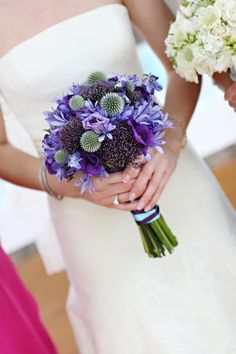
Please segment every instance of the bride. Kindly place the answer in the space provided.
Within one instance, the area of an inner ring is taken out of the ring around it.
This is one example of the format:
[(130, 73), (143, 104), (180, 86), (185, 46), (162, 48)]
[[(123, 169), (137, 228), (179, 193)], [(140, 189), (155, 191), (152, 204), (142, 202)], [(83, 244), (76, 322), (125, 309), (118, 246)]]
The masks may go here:
[[(128, 168), (125, 173), (117, 173), (101, 181), (94, 179), (97, 191), (94, 195), (87, 192), (81, 196), (79, 190), (70, 183), (65, 182), (58, 184), (53, 176), (47, 176), (48, 184), (55, 194), (65, 196), (62, 200), (48, 197), (52, 221), (63, 256), (71, 286), (68, 301), (68, 311), (77, 341), (80, 354), (235, 354), (236, 342), (235, 332), (236, 324), (236, 220), (235, 215), (206, 167), (188, 144), (181, 150), (184, 135), (199, 95), (199, 87), (183, 81), (174, 72), (164, 53), (164, 41), (172, 15), (162, 0), (127, 0), (122, 2), (109, 0), (69, 1), (5, 1), (0, 4), (0, 89), (2, 95), (28, 133), (40, 153), (43, 130), (47, 127), (42, 112), (50, 108), (50, 101), (54, 96), (62, 94), (75, 81), (83, 82), (92, 71), (100, 70), (106, 73), (141, 73), (131, 26), (131, 20), (145, 37), (165, 65), (169, 79), (165, 108), (174, 119), (175, 128), (166, 135), (166, 148), (163, 156), (156, 153), (140, 172)], [(135, 224), (127, 211), (139, 208), (150, 208), (159, 198), (163, 213), (178, 237), (180, 245), (173, 254), (160, 260), (149, 259), (143, 251)], [(25, 187), (41, 190), (38, 176), (42, 160), (19, 150), (9, 143), (4, 126), (4, 118), (0, 117), (0, 178)], [(115, 194), (119, 194), (119, 205), (113, 204)], [(128, 202), (140, 196), (139, 202)]]

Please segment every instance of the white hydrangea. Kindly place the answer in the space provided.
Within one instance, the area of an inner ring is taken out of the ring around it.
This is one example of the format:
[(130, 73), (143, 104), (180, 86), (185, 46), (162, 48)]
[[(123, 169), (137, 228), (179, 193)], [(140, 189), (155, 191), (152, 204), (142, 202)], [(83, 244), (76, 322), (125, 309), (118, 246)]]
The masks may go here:
[(223, 20), (227, 22), (230, 25), (228, 26), (236, 27), (236, 1), (234, 0), (217, 0), (215, 6), (216, 7), (221, 10)]
[(177, 13), (176, 21), (171, 25), (169, 34), (166, 40), (166, 53), (171, 59), (178, 74), (182, 77), (189, 81), (198, 82), (198, 75), (206, 74), (211, 76), (216, 72), (221, 72), (226, 71), (236, 65), (236, 0), (185, 0)]
[(180, 13), (182, 13), (185, 17), (189, 18), (193, 16), (197, 9), (197, 5), (194, 4), (190, 6), (186, 6), (180, 5), (180, 10), (179, 8)]
[(232, 61), (235, 68), (236, 68), (236, 55), (232, 57)]
[(219, 24), (221, 21), (221, 13), (220, 9), (219, 9), (214, 6), (209, 6), (207, 7), (202, 7), (197, 10), (196, 13), (194, 17), (195, 27), (196, 25), (199, 30), (206, 28), (210, 30), (212, 28), (217, 24)]
[(224, 38), (222, 37), (215, 36), (211, 33), (207, 31), (203, 31), (198, 33), (197, 37), (199, 44), (203, 45), (204, 49), (208, 52), (213, 53), (215, 54), (220, 52), (223, 48), (224, 50)]

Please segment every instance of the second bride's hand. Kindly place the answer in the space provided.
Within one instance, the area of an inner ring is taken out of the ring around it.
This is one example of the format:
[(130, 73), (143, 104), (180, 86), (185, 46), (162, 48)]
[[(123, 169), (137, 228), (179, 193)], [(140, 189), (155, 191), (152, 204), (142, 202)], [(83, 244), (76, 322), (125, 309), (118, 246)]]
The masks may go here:
[[(174, 171), (177, 164), (178, 158), (180, 153), (183, 136), (182, 134), (175, 134), (175, 132), (171, 132), (170, 134), (173, 138), (174, 143), (168, 143), (165, 145), (164, 154), (160, 154), (157, 150), (153, 149), (150, 153), (151, 153), (152, 159), (144, 164), (130, 192), (129, 197), (131, 201), (138, 199), (137, 210), (143, 210), (148, 211), (155, 207), (157, 202), (169, 179)], [(124, 173), (124, 177), (122, 181), (129, 180), (128, 175), (132, 179), (132, 175), (136, 170), (129, 166)]]
[(236, 82), (233, 82), (231, 78), (230, 77), (230, 73), (228, 72), (224, 73), (215, 73), (213, 77), (215, 83), (220, 89), (224, 91), (225, 95), (225, 99), (229, 104), (232, 108), (236, 109)]
[(233, 108), (236, 109), (236, 82), (233, 82), (230, 87), (226, 90), (225, 95), (225, 100), (228, 101), (229, 105)]

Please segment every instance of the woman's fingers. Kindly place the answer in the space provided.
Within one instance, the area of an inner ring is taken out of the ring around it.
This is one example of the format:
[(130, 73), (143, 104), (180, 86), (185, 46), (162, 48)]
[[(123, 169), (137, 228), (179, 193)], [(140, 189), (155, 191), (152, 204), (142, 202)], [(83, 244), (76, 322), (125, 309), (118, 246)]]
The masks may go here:
[(225, 101), (226, 99), (229, 103), (229, 105), (235, 109), (236, 109), (236, 82), (235, 82), (226, 90), (225, 97)]
[(235, 109), (236, 109), (236, 94), (229, 102), (230, 106)]
[(96, 190), (100, 191), (105, 189), (109, 186), (120, 183), (124, 183), (122, 181), (123, 176), (122, 172), (117, 172), (119, 173), (111, 173), (109, 176), (101, 178), (99, 177), (93, 177), (92, 180), (93, 185), (95, 189)]
[[(154, 161), (154, 159), (145, 164), (139, 174), (132, 189), (130, 193), (130, 200), (132, 201), (138, 198), (143, 194), (147, 187), (149, 180), (152, 178), (153, 172), (156, 166), (157, 161)], [(138, 207), (140, 210), (144, 208), (143, 202), (138, 203)]]
[(114, 208), (119, 210), (126, 211), (132, 211), (137, 210), (137, 202), (130, 202), (126, 203), (121, 204), (123, 203), (121, 203), (117, 205), (114, 206)]
[(122, 181), (125, 183), (129, 182), (132, 179), (137, 177), (140, 171), (140, 168), (139, 167), (135, 168), (131, 165), (130, 165), (124, 170), (123, 175)]
[(122, 193), (118, 194), (118, 197), (119, 203), (126, 203), (130, 202), (129, 197), (129, 192), (125, 192), (127, 193)]
[(236, 95), (236, 82), (235, 82), (226, 90), (225, 94), (225, 98), (228, 102), (229, 101)]
[(168, 179), (167, 175), (165, 179), (164, 177), (159, 186), (159, 187), (151, 199), (148, 203), (148, 204), (145, 208), (146, 211), (148, 211), (154, 208), (158, 201), (164, 189), (169, 178)]
[(123, 193), (118, 195), (119, 204), (114, 204), (114, 197), (112, 196), (108, 197), (102, 201), (102, 205), (103, 205), (109, 208), (114, 208), (119, 210), (128, 211), (136, 210), (137, 208), (137, 201), (131, 202), (129, 200), (129, 193)]
[(135, 182), (134, 179), (126, 184), (122, 183), (122, 182), (117, 184), (109, 185), (104, 189), (98, 190), (97, 190), (92, 194), (94, 194), (94, 198), (99, 202), (100, 201), (106, 200), (106, 202), (110, 203), (110, 201), (114, 199), (117, 194), (119, 195), (125, 193), (129, 193), (133, 186)]
[(164, 167), (160, 167), (153, 175), (153, 176), (147, 187), (147, 188), (142, 196), (139, 201), (138, 206), (138, 210), (145, 209), (145, 211), (149, 211), (147, 209), (148, 204), (153, 197), (156, 192), (159, 188), (159, 187), (162, 182), (163, 177), (164, 173)]

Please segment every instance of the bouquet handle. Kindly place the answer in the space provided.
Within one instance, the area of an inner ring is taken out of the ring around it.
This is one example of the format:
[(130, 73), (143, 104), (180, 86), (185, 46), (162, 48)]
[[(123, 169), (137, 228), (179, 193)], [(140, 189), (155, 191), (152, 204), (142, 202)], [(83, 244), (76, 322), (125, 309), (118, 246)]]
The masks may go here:
[(144, 248), (145, 251), (149, 257), (157, 258), (156, 257), (160, 258), (165, 255), (166, 250), (170, 253), (172, 253), (174, 249), (178, 244), (178, 241), (169, 228), (160, 212), (159, 206), (155, 206), (151, 211), (145, 212), (144, 210), (140, 211), (136, 210), (131, 212), (135, 221), (138, 226)]

